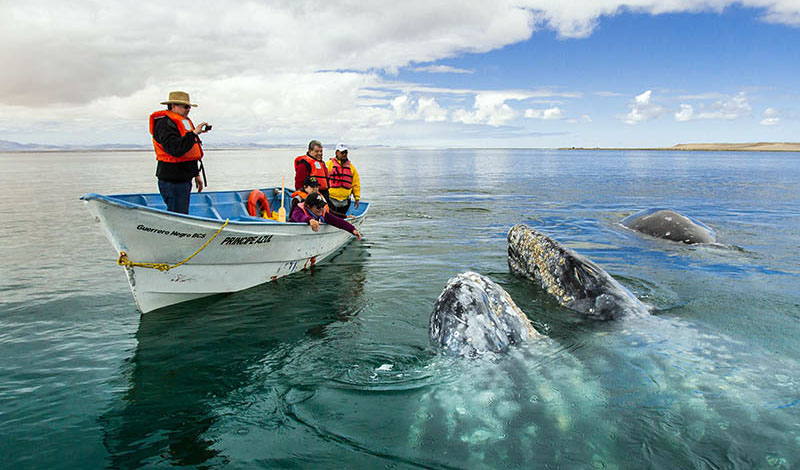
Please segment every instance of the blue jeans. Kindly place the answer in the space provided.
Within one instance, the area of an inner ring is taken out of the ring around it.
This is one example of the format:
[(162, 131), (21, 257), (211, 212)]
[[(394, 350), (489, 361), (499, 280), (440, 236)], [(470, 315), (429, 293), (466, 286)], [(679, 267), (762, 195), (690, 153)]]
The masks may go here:
[(175, 183), (158, 179), (158, 185), (159, 191), (167, 207), (168, 211), (186, 214), (189, 212), (189, 204), (192, 185), (192, 181)]

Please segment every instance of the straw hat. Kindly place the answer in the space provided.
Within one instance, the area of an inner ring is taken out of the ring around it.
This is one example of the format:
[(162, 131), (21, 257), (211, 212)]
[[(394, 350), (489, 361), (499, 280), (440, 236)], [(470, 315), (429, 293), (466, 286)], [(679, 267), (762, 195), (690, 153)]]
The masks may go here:
[(169, 97), (167, 101), (159, 103), (163, 105), (170, 104), (180, 104), (189, 105), (195, 107), (198, 105), (190, 102), (189, 94), (185, 92), (181, 91), (173, 91), (169, 93)]

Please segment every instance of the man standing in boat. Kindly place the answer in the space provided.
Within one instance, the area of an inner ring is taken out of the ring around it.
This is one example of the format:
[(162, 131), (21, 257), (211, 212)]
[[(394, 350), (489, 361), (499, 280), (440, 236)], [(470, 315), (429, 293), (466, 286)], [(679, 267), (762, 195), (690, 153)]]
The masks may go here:
[(340, 217), (345, 217), (351, 205), (351, 193), (354, 198), (354, 207), (358, 209), (360, 196), (360, 179), (357, 171), (348, 158), (349, 148), (342, 143), (338, 143), (335, 149), (335, 158), (328, 160), (327, 165), (329, 177), (329, 198), (330, 208), (333, 213)]
[(295, 168), (295, 189), (303, 188), (303, 185), (307, 177), (315, 177), (319, 184), (319, 191), (327, 200), (329, 186), (328, 169), (323, 159), (323, 150), (322, 143), (317, 140), (311, 140), (308, 145), (308, 150), (306, 154), (296, 157), (294, 162)]
[(149, 126), (158, 163), (156, 173), (160, 193), (169, 211), (188, 214), (192, 182), (195, 181), (199, 193), (204, 188), (204, 181), (199, 174), (203, 169), (201, 160), (203, 156), (202, 144), (199, 135), (210, 130), (211, 126), (204, 122), (195, 127), (188, 115), (191, 108), (198, 106), (190, 102), (189, 95), (182, 91), (169, 92), (169, 99), (161, 104), (167, 105), (167, 109), (154, 112), (150, 115)]

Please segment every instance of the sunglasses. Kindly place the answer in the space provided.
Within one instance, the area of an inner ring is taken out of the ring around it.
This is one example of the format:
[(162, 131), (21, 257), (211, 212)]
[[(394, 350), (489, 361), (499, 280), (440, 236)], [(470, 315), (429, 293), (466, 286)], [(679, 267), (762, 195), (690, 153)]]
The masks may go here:
[(184, 105), (179, 105), (184, 109), (190, 109), (191, 107), (191, 105), (182, 104)]

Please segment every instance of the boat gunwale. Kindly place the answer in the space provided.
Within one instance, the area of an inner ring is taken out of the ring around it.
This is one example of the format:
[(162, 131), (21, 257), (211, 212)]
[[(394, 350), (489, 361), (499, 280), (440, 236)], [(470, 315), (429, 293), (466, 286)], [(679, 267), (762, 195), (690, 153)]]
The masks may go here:
[[(186, 219), (221, 224), (227, 221), (224, 219), (215, 218), (172, 212), (162, 209), (118, 199), (118, 197), (139, 196), (161, 196), (157, 193), (134, 193), (110, 195), (103, 195), (95, 193), (88, 193), (80, 197), (83, 202), (94, 201), (98, 201), (104, 203), (121, 207), (126, 209), (150, 212), (180, 219)], [(306, 223), (289, 221), (281, 222), (269, 219), (260, 219), (253, 217), (254, 220), (228, 219), (228, 225), (263, 226), (273, 225), (278, 226), (290, 226), (307, 225)], [(365, 217), (369, 207), (369, 203), (367, 202), (363, 211), (353, 219), (359, 220)], [(228, 191), (210, 191), (206, 193), (236, 193), (241, 192), (238, 190), (232, 190)]]

